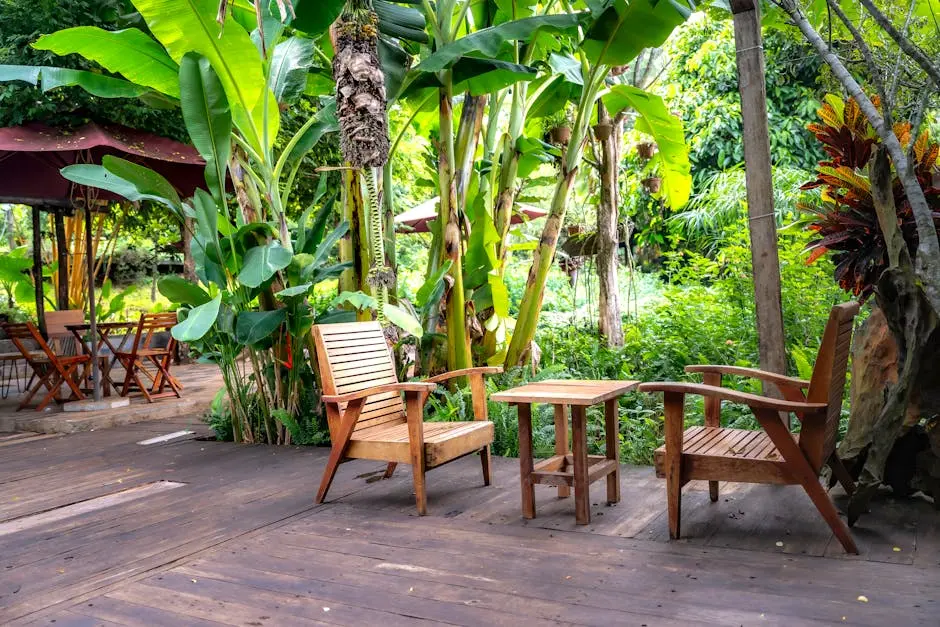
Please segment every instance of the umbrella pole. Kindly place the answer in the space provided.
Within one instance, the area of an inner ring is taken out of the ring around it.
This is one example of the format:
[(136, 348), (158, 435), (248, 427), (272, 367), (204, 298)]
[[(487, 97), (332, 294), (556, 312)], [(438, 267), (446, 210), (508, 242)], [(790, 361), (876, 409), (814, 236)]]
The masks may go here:
[(94, 401), (100, 401), (102, 397), (98, 351), (97, 317), (95, 297), (95, 284), (94, 259), (92, 247), (92, 210), (87, 207), (85, 218), (85, 236), (88, 283), (89, 325), (89, 344), (91, 348), (92, 360), (92, 371), (94, 390), (93, 395)]

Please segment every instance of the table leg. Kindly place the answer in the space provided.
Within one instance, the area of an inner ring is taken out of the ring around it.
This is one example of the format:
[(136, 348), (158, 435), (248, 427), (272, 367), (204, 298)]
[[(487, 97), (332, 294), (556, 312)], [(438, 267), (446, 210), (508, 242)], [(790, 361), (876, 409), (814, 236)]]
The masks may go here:
[(605, 424), (606, 446), (606, 458), (617, 462), (616, 471), (607, 475), (607, 500), (608, 504), (620, 502), (620, 479), (619, 456), (619, 399), (615, 398), (605, 401)]
[(571, 408), (572, 420), (572, 438), (573, 460), (574, 490), (576, 517), (577, 524), (585, 525), (590, 523), (590, 500), (588, 476), (588, 462), (586, 416), (586, 407), (574, 404)]
[(520, 477), (522, 496), (522, 507), (523, 517), (527, 519), (535, 519), (535, 503), (534, 486), (531, 476), (533, 468), (532, 432), (531, 415), (531, 405), (527, 403), (517, 404), (519, 439)]
[[(555, 437), (555, 454), (563, 456), (569, 453), (567, 412), (568, 408), (565, 404), (554, 405)], [(570, 496), (570, 486), (558, 486), (557, 493), (559, 498), (565, 498)]]

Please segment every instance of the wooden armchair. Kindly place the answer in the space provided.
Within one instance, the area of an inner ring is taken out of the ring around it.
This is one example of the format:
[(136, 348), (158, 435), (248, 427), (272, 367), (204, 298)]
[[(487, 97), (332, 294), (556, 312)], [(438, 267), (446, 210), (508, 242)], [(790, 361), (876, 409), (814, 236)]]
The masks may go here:
[[(848, 553), (858, 553), (855, 542), (818, 478), (823, 465), (829, 465), (834, 475), (850, 495), (854, 490), (852, 479), (835, 452), (854, 319), (859, 309), (859, 304), (852, 301), (832, 308), (810, 382), (755, 369), (708, 365), (687, 367), (685, 371), (703, 373), (704, 384), (663, 382), (642, 384), (639, 389), (648, 392), (665, 392), (665, 445), (655, 452), (656, 475), (666, 478), (670, 537), (676, 539), (680, 534), (681, 487), (691, 480), (709, 480), (711, 502), (718, 501), (718, 481), (801, 485)], [(762, 427), (761, 431), (721, 428), (720, 423), (720, 404), (723, 399), (749, 406)], [(752, 377), (776, 385), (784, 400), (721, 388), (721, 378), (723, 374)], [(705, 396), (705, 425), (684, 429), (684, 402), (686, 393)], [(794, 413), (802, 424), (800, 434), (795, 437), (789, 430), (788, 413)]]
[[(398, 382), (392, 356), (378, 321), (340, 324), (316, 325), (313, 330), (332, 445), (332, 450), (323, 474), (316, 501), (323, 502), (340, 463), (347, 459), (369, 459), (389, 462), (384, 477), (391, 477), (398, 462), (412, 464), (418, 514), (426, 515), (425, 474), (427, 470), (474, 452), (480, 452), (485, 486), (490, 484), (490, 445), (494, 438), (494, 426), (488, 421), (483, 375), (501, 372), (501, 368), (483, 367), (454, 371), (420, 382)], [(437, 383), (461, 376), (469, 376), (475, 420), (471, 422), (423, 422), (423, 409), (426, 399)]]
[[(21, 353), (35, 374), (36, 382), (27, 392), (17, 409), (19, 411), (28, 407), (33, 398), (42, 388), (46, 388), (46, 393), (35, 409), (40, 412), (56, 397), (62, 384), (67, 385), (71, 392), (71, 397), (77, 400), (83, 400), (84, 396), (77, 382), (77, 369), (88, 362), (90, 358), (86, 355), (61, 355), (56, 353), (44, 339), (35, 325), (30, 322), (15, 324), (5, 324), (4, 328), (7, 335)], [(23, 341), (32, 341), (39, 347), (38, 351), (26, 345)]]

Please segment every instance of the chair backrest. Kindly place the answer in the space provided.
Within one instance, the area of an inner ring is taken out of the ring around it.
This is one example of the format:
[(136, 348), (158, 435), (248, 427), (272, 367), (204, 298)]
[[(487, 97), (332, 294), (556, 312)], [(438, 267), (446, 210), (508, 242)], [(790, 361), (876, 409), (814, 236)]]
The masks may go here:
[(14, 344), (28, 362), (34, 363), (36, 359), (36, 350), (25, 345), (24, 340), (35, 342), (38, 347), (50, 361), (56, 361), (56, 354), (45, 341), (37, 327), (31, 322), (23, 323), (4, 323), (4, 330), (8, 337)]
[(855, 317), (860, 307), (858, 302), (853, 301), (838, 305), (832, 308), (816, 360), (807, 395), (807, 402), (827, 403), (826, 419), (821, 429), (810, 429), (804, 424), (800, 439), (801, 446), (808, 455), (817, 469), (826, 461), (835, 448), (839, 426)]
[(75, 336), (67, 329), (65, 325), (79, 325), (84, 323), (84, 311), (77, 309), (50, 311), (45, 313), (46, 331), (50, 346), (60, 355), (76, 355), (79, 351)]
[(46, 331), (49, 336), (70, 335), (70, 331), (66, 327), (66, 325), (79, 325), (84, 323), (84, 314), (82, 310), (74, 309), (68, 310), (50, 311), (45, 313)]
[[(334, 395), (348, 393), (379, 385), (398, 382), (393, 358), (379, 322), (359, 322), (337, 324), (315, 325), (313, 329), (323, 394)], [(405, 422), (404, 405), (399, 392), (391, 392), (368, 397), (353, 432)], [(327, 410), (330, 432), (333, 437), (346, 406), (345, 402), (338, 407), (328, 404)]]
[(142, 313), (137, 327), (132, 352), (136, 353), (140, 350), (161, 348), (171, 353), (175, 346), (176, 342), (174, 338), (170, 337), (166, 346), (162, 347), (151, 346), (154, 338), (154, 334), (159, 331), (168, 331), (178, 323), (178, 315), (174, 312), (167, 312), (163, 313)]

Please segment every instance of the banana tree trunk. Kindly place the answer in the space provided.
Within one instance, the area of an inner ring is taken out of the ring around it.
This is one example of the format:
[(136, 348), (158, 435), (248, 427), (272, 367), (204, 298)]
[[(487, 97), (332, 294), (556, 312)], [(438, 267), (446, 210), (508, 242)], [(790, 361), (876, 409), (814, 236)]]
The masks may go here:
[(549, 271), (553, 262), (559, 233), (564, 220), (571, 189), (577, 173), (577, 168), (560, 172), (554, 193), (551, 209), (546, 221), (538, 247), (534, 252), (532, 265), (530, 269), (514, 332), (508, 349), (505, 364), (509, 368), (520, 364), (527, 353), (530, 345), (534, 338), (537, 324), (544, 296), (544, 291)]
[[(507, 368), (520, 365), (534, 339), (549, 271), (554, 258), (559, 233), (565, 217), (570, 192), (582, 159), (584, 146), (595, 101), (610, 69), (605, 66), (597, 66), (589, 72), (583, 72), (588, 75), (580, 100), (568, 147), (562, 157), (558, 178), (549, 214), (533, 259), (519, 313), (504, 363)], [(583, 67), (588, 67), (585, 61)]]
[(457, 137), (455, 146), (456, 170), (456, 193), (458, 206), (462, 208), (466, 206), (467, 193), (475, 160), (474, 159), (481, 135), (483, 119), (488, 95), (472, 96), (468, 92), (464, 98), (461, 114), (461, 119), (457, 131)]
[(499, 185), (494, 213), (499, 240), (497, 244), (497, 257), (500, 261), (499, 275), (504, 276), (508, 249), (508, 239), (516, 191), (515, 187), (520, 156), (517, 146), (518, 141), (522, 133), (526, 117), (526, 108), (527, 86), (522, 82), (514, 87), (510, 116), (509, 128), (503, 139), (501, 160)]
[(382, 195), (382, 212), (385, 260), (387, 267), (391, 269), (393, 283), (388, 288), (390, 303), (397, 304), (397, 262), (395, 246), (394, 204), (395, 200), (393, 180), (392, 162), (390, 158), (383, 168)]
[(597, 213), (597, 252), (596, 265), (599, 282), (598, 302), (599, 312), (599, 331), (609, 347), (621, 347), (624, 341), (619, 300), (619, 291), (617, 270), (618, 230), (618, 172), (622, 134), (621, 120), (612, 120), (603, 102), (598, 102), (598, 126), (609, 126), (610, 130), (606, 137), (599, 137), (601, 148), (600, 179), (600, 198)]
[(442, 231), (443, 237), (442, 256), (452, 261), (449, 275), (452, 280), (451, 288), (446, 297), (446, 316), (448, 368), (452, 370), (471, 367), (471, 363), (466, 320), (462, 257), (462, 242), (457, 203), (453, 117), (451, 83), (448, 71), (444, 87), (440, 89), (439, 112), (440, 120), (441, 152), (438, 165), (440, 200), (439, 227)]
[[(365, 209), (359, 170), (345, 168), (342, 175), (343, 185), (342, 192), (344, 219), (349, 225), (348, 231), (340, 243), (340, 258), (342, 262), (353, 261), (353, 267), (344, 270), (339, 280), (339, 290), (352, 292), (360, 290), (368, 293), (368, 287), (363, 280), (369, 266), (369, 250), (366, 234)], [(358, 313), (357, 318), (364, 320), (368, 317), (368, 313)]]

